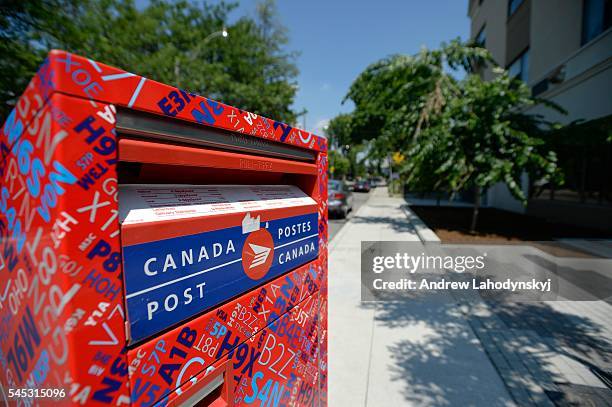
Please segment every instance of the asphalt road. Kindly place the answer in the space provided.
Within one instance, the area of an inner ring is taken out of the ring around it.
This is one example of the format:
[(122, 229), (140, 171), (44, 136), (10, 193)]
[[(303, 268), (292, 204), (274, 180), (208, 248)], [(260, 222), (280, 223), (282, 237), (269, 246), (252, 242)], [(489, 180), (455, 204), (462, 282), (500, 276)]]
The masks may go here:
[(367, 200), (369, 196), (369, 193), (357, 192), (353, 192), (354, 199), (353, 200), (353, 208), (346, 219), (339, 219), (330, 217), (328, 222), (329, 232), (329, 241), (331, 241), (344, 225), (353, 215)]

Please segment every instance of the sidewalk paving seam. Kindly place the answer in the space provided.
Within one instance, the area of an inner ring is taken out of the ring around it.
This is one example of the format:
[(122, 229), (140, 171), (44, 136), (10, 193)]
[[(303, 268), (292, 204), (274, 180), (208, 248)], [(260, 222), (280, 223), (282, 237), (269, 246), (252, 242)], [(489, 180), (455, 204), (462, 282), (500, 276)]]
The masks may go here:
[(368, 401), (369, 390), (370, 376), (372, 359), (373, 349), (375, 330), (375, 317), (373, 317), (371, 323), (371, 330), (372, 334), (370, 340), (370, 345), (368, 355), (368, 374), (366, 380), (366, 385), (364, 401), (364, 407), (367, 407)]

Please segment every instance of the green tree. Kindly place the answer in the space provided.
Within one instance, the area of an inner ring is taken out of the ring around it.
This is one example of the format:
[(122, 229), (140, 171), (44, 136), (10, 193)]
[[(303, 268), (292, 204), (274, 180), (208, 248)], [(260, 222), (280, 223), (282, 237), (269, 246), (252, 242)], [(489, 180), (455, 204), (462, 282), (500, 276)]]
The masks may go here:
[(348, 173), (350, 168), (350, 161), (336, 150), (330, 150), (329, 153), (329, 166), (328, 166), (331, 177), (330, 178), (336, 179), (345, 177)]
[(455, 96), (457, 80), (448, 71), (471, 70), (474, 65), (483, 64), (492, 60), (486, 49), (466, 46), (457, 39), (436, 50), (423, 49), (417, 55), (394, 55), (380, 60), (367, 67), (355, 80), (351, 85), (344, 100), (350, 100), (356, 105), (352, 115), (351, 140), (356, 143), (366, 140), (375, 140), (375, 151), (383, 157), (398, 151), (404, 151), (430, 119), (438, 113), (446, 100)]
[(465, 45), (457, 39), (436, 50), (423, 50), (415, 56), (395, 55), (372, 64), (353, 82), (346, 97), (355, 103), (351, 137), (355, 142), (365, 137), (374, 139), (372, 151), (380, 157), (399, 152), (406, 157), (399, 169), (402, 179), (411, 189), (454, 193), (470, 189), (475, 191), (471, 231), (476, 228), (481, 192), (498, 182), (504, 182), (516, 198), (526, 204), (526, 197), (520, 186), (523, 172), (540, 182), (561, 180), (554, 153), (544, 144), (543, 135), (551, 124), (524, 113), (526, 108), (542, 101), (531, 97), (529, 89), (521, 81), (510, 78), (501, 68), (495, 68), (496, 78), (486, 83), (475, 73), (475, 69), (494, 62), (486, 49)]
[(522, 82), (510, 78), (506, 72), (500, 72), (492, 81), (484, 81), (474, 74), (457, 84), (457, 96), (447, 101), (437, 117), (424, 127), (408, 151), (406, 164), (402, 170), (407, 176), (408, 185), (432, 185), (436, 188), (454, 193), (468, 188), (474, 190), (474, 204), (470, 231), (476, 229), (480, 201), (483, 191), (499, 182), (504, 183), (515, 198), (526, 204), (527, 197), (521, 186), (521, 177), (526, 172), (532, 179), (560, 181), (555, 152), (545, 148), (544, 140), (525, 131), (524, 125), (540, 122), (538, 118), (527, 115), (521, 112), (535, 103), (529, 88)]
[(344, 147), (352, 142), (351, 138), (352, 132), (352, 114), (341, 114), (331, 119), (325, 131), (328, 139), (328, 145), (333, 146)]
[[(13, 0), (3, 5), (0, 35), (10, 39), (2, 44), (3, 53), (0, 57), (0, 76), (5, 82), (8, 74), (18, 85), (2, 87), (0, 114), (6, 113), (50, 48), (61, 48), (166, 83), (174, 85), (271, 118), (291, 122), (295, 121), (295, 112), (290, 108), (296, 93), (295, 80), (297, 73), (293, 54), (285, 52), (287, 37), (275, 14), (275, 2), (267, 0), (259, 7), (256, 18), (243, 17), (230, 25), (228, 16), (237, 5), (223, 2), (216, 3), (197, 3), (184, 0), (172, 1), (152, 0), (145, 8), (137, 8), (133, 0)], [(229, 33), (229, 37), (209, 36), (225, 27)]]
[(349, 163), (349, 169), (348, 173), (353, 177), (364, 177), (366, 174), (365, 158), (362, 154), (365, 148), (365, 144), (357, 144), (348, 147), (350, 147), (346, 152), (346, 157)]
[(3, 0), (0, 4), (0, 119), (4, 117), (9, 113), (17, 98), (24, 90), (31, 78), (35, 74), (47, 51), (57, 42), (58, 38), (68, 37), (76, 33), (70, 17), (77, 8), (78, 1), (54, 0)]

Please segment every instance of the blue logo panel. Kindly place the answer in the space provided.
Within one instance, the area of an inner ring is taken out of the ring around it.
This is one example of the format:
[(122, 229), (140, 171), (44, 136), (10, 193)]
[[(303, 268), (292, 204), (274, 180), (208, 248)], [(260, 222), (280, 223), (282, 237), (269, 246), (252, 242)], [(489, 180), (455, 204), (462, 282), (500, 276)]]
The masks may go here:
[(132, 342), (140, 341), (181, 321), (218, 305), (288, 271), (315, 259), (318, 255), (318, 214), (316, 213), (262, 222), (261, 230), (243, 234), (241, 226), (123, 247), (127, 310)]

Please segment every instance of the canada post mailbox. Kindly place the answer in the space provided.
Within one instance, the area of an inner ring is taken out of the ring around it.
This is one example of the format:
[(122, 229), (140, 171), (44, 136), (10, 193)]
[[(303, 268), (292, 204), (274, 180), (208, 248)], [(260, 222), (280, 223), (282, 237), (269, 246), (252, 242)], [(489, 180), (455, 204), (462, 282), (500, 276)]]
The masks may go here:
[(35, 405), (40, 404), (138, 406), (167, 405), (326, 405), (327, 399), (327, 156), (325, 139), (305, 131), (63, 51), (52, 51), (0, 128), (0, 399), (10, 405)]

